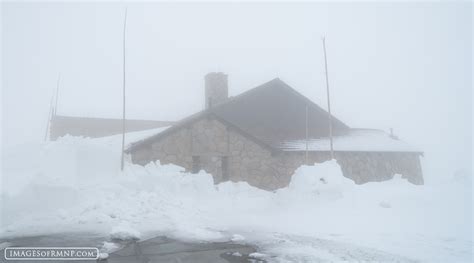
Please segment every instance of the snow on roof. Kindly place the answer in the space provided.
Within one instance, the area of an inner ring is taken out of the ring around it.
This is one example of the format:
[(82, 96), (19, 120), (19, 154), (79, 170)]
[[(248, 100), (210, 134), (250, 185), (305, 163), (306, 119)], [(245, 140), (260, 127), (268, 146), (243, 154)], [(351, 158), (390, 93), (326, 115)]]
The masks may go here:
[[(142, 141), (148, 138), (157, 135), (172, 126), (167, 126), (165, 127), (155, 128), (146, 130), (130, 132), (125, 133), (126, 148), (130, 147), (134, 143)], [(97, 138), (93, 138), (93, 140), (99, 141), (107, 143), (116, 143), (120, 142), (122, 138), (122, 134), (118, 134), (114, 135)]]
[(152, 129), (135, 132), (133, 132), (127, 133), (128, 138), (129, 140), (134, 142), (143, 140), (160, 133), (172, 126), (166, 126), (164, 127), (156, 128)]
[[(333, 149), (336, 151), (352, 151), (375, 152), (422, 152), (422, 151), (398, 139), (394, 139), (388, 134), (380, 130), (362, 129), (352, 129), (349, 134), (341, 136), (337, 136), (333, 138)], [(308, 140), (308, 151), (330, 151), (330, 139), (326, 137), (319, 139), (312, 139)], [(292, 140), (290, 141), (285, 141), (279, 144), (278, 148), (285, 151), (306, 151), (306, 140)]]
[(167, 127), (162, 127), (153, 129), (145, 130), (137, 132), (131, 132), (126, 134), (127, 140), (127, 141), (131, 142), (127, 147), (127, 148), (131, 146), (133, 144), (144, 140), (154, 136), (166, 130), (172, 126), (165, 126)]

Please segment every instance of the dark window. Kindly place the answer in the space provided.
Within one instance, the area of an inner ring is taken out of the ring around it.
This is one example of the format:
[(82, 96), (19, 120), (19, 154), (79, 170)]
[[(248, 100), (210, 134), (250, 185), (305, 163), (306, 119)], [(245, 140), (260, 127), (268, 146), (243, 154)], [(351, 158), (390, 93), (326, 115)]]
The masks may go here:
[(223, 156), (222, 158), (221, 156), (221, 160), (222, 176), (222, 180), (225, 181), (229, 180), (229, 175), (228, 162), (228, 158), (227, 156)]
[(192, 173), (198, 173), (201, 169), (201, 167), (200, 156), (193, 156), (192, 159)]

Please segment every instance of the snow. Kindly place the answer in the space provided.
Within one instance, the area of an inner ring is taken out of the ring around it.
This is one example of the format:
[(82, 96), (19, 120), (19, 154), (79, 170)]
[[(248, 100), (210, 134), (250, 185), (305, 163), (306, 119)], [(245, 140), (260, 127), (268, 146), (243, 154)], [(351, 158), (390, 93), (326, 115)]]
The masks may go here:
[(234, 242), (241, 242), (245, 240), (245, 236), (244, 238), (243, 236), (238, 234), (234, 234), (230, 240)]
[(108, 259), (109, 255), (109, 254), (105, 252), (101, 252), (99, 255), (99, 258), (97, 258), (101, 261), (104, 261)]
[(116, 251), (121, 247), (116, 243), (104, 241), (102, 246), (101, 251), (105, 253), (111, 253)]
[(299, 167), (295, 172), (287, 189), (282, 189), (281, 192), (287, 191), (290, 192), (289, 197), (302, 197), (319, 196), (318, 200), (337, 199), (343, 197), (343, 191), (347, 191), (354, 187), (354, 182), (342, 176), (342, 171), (335, 159), (321, 164), (310, 166), (304, 165)]
[[(171, 127), (172, 126), (166, 126), (164, 127), (163, 127), (147, 130), (135, 132), (128, 133), (126, 134), (127, 140), (128, 141), (130, 142), (126, 148), (130, 147), (133, 144), (142, 141), (159, 134), (164, 131)], [(111, 136), (113, 138), (117, 136)]]
[[(146, 139), (150, 137), (158, 134), (166, 130), (172, 126), (166, 126), (164, 127), (163, 127), (152, 129), (134, 132), (127, 133), (126, 136), (127, 139), (132, 142)], [(114, 138), (113, 136), (109, 136), (109, 138)]]
[[(333, 137), (333, 149), (336, 151), (352, 151), (375, 152), (422, 152), (422, 151), (403, 141), (393, 138), (388, 134), (380, 130), (364, 129), (352, 129), (349, 134)], [(330, 151), (330, 138), (321, 138), (319, 139), (308, 139), (308, 151)], [(276, 146), (285, 151), (305, 151), (307, 142), (304, 140), (290, 140), (282, 142), (280, 145)]]
[[(117, 239), (145, 239), (158, 235), (194, 241), (232, 241), (256, 244), (266, 260), (282, 262), (347, 261), (383, 261), (472, 262), (472, 176), (457, 174), (453, 180), (434, 185), (415, 186), (398, 176), (386, 182), (357, 185), (342, 175), (341, 170), (335, 161), (298, 168), (288, 187), (272, 192), (264, 191), (250, 186), (244, 182), (226, 182), (215, 185), (210, 175), (202, 171), (197, 174), (187, 174), (182, 167), (157, 163), (140, 166), (127, 163), (123, 172), (119, 170), (121, 136), (113, 136), (99, 139), (68, 137), (38, 145), (24, 145), (4, 153), (3, 183), (0, 198), (2, 208), (0, 238), (28, 235), (77, 231), (93, 232)], [(134, 139), (139, 134), (127, 134), (127, 141)], [(111, 246), (104, 244), (103, 253), (109, 253)]]
[(255, 252), (248, 255), (251, 257), (252, 257), (260, 259), (264, 259), (266, 256), (266, 255), (261, 253)]
[(125, 223), (122, 224), (117, 226), (116, 226), (111, 230), (110, 237), (113, 240), (123, 241), (130, 240), (140, 240), (141, 235), (140, 234), (137, 230), (132, 228), (129, 224)]

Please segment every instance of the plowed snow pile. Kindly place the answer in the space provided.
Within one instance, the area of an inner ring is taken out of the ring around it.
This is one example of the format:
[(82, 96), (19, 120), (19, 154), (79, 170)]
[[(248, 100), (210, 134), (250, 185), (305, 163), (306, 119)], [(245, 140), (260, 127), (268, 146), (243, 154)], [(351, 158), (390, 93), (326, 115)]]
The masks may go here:
[(356, 260), (467, 262), (472, 261), (472, 216), (471, 181), (465, 178), (440, 185), (415, 186), (397, 176), (391, 181), (358, 185), (343, 176), (337, 163), (333, 161), (313, 166), (302, 166), (295, 173), (289, 187), (273, 192), (262, 191), (242, 182), (236, 183), (228, 182), (214, 185), (211, 174), (186, 174), (181, 167), (151, 163), (144, 167), (127, 163), (124, 173), (119, 172), (120, 148), (120, 136), (97, 139), (89, 139), (69, 137), (40, 145), (25, 145), (6, 151), (3, 158), (0, 237), (74, 231), (92, 231), (119, 238), (131, 237), (144, 239), (158, 234), (179, 238), (205, 241), (218, 240), (230, 240), (257, 244), (268, 259), (279, 261)]

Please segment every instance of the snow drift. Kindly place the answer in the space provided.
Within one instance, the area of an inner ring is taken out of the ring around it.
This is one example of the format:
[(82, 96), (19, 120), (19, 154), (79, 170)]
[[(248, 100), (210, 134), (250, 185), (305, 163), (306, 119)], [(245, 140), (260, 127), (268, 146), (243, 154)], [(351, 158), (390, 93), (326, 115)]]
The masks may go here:
[[(398, 176), (389, 182), (356, 185), (342, 175), (340, 168), (335, 161), (300, 167), (295, 173), (289, 186), (274, 192), (268, 192), (249, 186), (246, 182), (213, 184), (212, 176), (202, 171), (198, 174), (187, 174), (181, 167), (156, 163), (140, 166), (127, 163), (124, 172), (119, 171), (120, 149), (120, 135), (105, 138), (95, 139), (68, 137), (39, 145), (24, 145), (6, 153), (3, 160), (1, 203), (2, 219), (0, 233), (2, 237), (58, 232), (89, 231), (100, 233), (113, 239), (143, 239), (158, 234), (183, 239), (207, 241), (214, 240), (231, 240), (235, 242), (250, 242), (258, 244), (263, 252), (290, 261), (313, 261), (317, 259), (335, 260), (332, 250), (350, 254), (359, 251), (363, 255), (381, 251), (375, 259), (442, 261), (470, 261), (472, 257), (472, 214), (471, 185), (463, 179), (436, 186), (414, 186)], [(143, 136), (144, 132), (129, 134), (127, 138)]]

